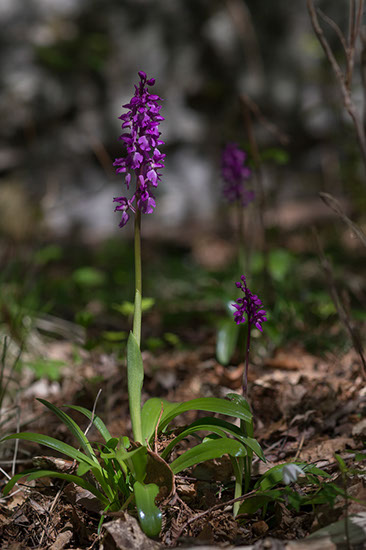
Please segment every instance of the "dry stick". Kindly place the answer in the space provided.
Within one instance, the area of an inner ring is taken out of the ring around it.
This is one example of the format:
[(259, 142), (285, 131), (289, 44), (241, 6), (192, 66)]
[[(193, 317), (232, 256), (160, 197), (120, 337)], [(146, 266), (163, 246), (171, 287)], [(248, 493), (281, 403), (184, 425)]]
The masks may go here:
[(290, 140), (289, 136), (285, 133), (277, 126), (268, 119), (262, 112), (259, 107), (250, 97), (245, 94), (241, 94), (241, 100), (244, 101), (247, 106), (256, 118), (261, 125), (269, 131), (269, 133), (273, 134), (276, 139), (284, 146), (289, 144)]
[(172, 541), (173, 545), (177, 540), (181, 536), (184, 530), (189, 525), (195, 521), (208, 514), (223, 507), (230, 506), (236, 502), (243, 501), (257, 493), (257, 490), (253, 490), (248, 493), (239, 497), (230, 500), (220, 504), (214, 506), (204, 511), (197, 514), (193, 517), (188, 520), (181, 528)]
[(325, 255), (318, 234), (314, 229), (314, 233), (317, 245), (320, 261), (325, 273), (327, 282), (329, 286), (329, 292), (337, 311), (339, 318), (351, 337), (352, 343), (360, 358), (363, 369), (361, 372), (364, 379), (366, 380), (366, 361), (364, 355), (362, 343), (357, 330), (345, 307), (340, 298), (334, 278), (332, 267)]
[(305, 440), (305, 434), (303, 433), (301, 437), (301, 439), (297, 450), (294, 459), (294, 461), (298, 460), (300, 454)]
[[(53, 501), (48, 514), (45, 526), (40, 539), (39, 546), (41, 546), (43, 542), (46, 532), (49, 523), (50, 517), (64, 489), (66, 481), (64, 480)], [(87, 427), (84, 432), (85, 437), (86, 436), (93, 424), (95, 415), (96, 407), (99, 398), (102, 391), (100, 388), (99, 390), (93, 404), (92, 415), (90, 421)], [(76, 460), (74, 460), (72, 465), (70, 469), (72, 471), (76, 464)], [(79, 447), (78, 451), (81, 448)]]
[(319, 195), (323, 202), (341, 218), (348, 226), (351, 230), (360, 240), (365, 247), (366, 245), (366, 236), (364, 232), (345, 214), (338, 200), (334, 198), (330, 193), (320, 192)]
[(357, 15), (354, 22), (354, 15), (350, 16), (349, 26), (350, 30), (349, 42), (346, 54), (347, 71), (345, 76), (342, 71), (325, 36), (318, 19), (317, 12), (314, 7), (313, 0), (307, 0), (307, 5), (312, 25), (315, 33), (321, 45), (337, 79), (342, 95), (344, 106), (353, 121), (360, 149), (363, 162), (366, 170), (366, 139), (365, 130), (360, 115), (353, 102), (350, 87), (354, 62), (355, 44), (360, 29), (362, 14), (363, 0), (359, 0)]
[(258, 190), (258, 207), (261, 235), (264, 257), (264, 271), (267, 277), (269, 270), (268, 266), (269, 264), (269, 252), (266, 240), (265, 230), (264, 213), (266, 206), (265, 193), (264, 191), (262, 166), (257, 142), (254, 134), (251, 116), (251, 104), (247, 102), (247, 97), (243, 94), (240, 98), (243, 111), (244, 122), (249, 141), (250, 152), (253, 159), (255, 170), (256, 189)]
[(241, 0), (226, 0), (226, 6), (230, 17), (238, 33), (238, 35), (244, 46), (244, 54), (246, 59), (247, 71), (252, 77), (255, 76), (258, 81), (261, 89), (263, 88), (265, 80), (265, 72), (255, 27), (253, 23), (250, 11), (247, 6), (245, 1)]

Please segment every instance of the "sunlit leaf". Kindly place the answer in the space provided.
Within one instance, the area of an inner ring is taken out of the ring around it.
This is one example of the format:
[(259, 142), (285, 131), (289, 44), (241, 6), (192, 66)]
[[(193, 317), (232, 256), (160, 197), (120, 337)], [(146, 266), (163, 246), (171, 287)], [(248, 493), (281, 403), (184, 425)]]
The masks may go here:
[(136, 502), (136, 506), (141, 527), (147, 536), (155, 536), (159, 534), (162, 526), (162, 515), (160, 510), (155, 503), (155, 499), (159, 491), (158, 485), (150, 484), (145, 485), (137, 480), (134, 485), (134, 493)]
[(226, 437), (213, 440), (209, 440), (190, 449), (180, 456), (170, 464), (170, 466), (174, 474), (178, 474), (179, 472), (196, 464), (209, 460), (220, 457), (226, 454), (233, 457), (244, 457), (247, 453), (245, 447), (239, 442), (233, 439), (225, 438)]
[(254, 439), (243, 435), (239, 427), (233, 424), (221, 419), (210, 417), (203, 417), (205, 418), (199, 419), (191, 424), (170, 442), (161, 455), (164, 458), (168, 456), (174, 446), (180, 441), (189, 435), (190, 435), (199, 431), (209, 431), (223, 437), (226, 434), (232, 435), (245, 445), (251, 449), (261, 460), (266, 461), (262, 450), (258, 442)]

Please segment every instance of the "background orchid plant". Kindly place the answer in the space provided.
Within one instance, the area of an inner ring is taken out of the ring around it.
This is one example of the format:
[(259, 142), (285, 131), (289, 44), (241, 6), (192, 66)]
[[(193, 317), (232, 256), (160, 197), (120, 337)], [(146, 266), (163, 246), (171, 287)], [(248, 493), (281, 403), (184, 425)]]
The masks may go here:
[[(236, 481), (235, 496), (242, 494), (243, 471), (246, 456), (251, 464), (253, 453), (265, 461), (260, 445), (253, 437), (252, 413), (245, 397), (235, 394), (228, 394), (227, 399), (211, 398), (200, 398), (181, 403), (172, 403), (156, 397), (149, 399), (141, 408), (141, 394), (144, 376), (143, 362), (140, 349), (142, 312), (141, 222), (141, 214), (151, 214), (156, 206), (154, 192), (161, 178), (160, 170), (164, 165), (164, 155), (158, 148), (164, 143), (160, 138), (159, 125), (163, 118), (160, 114), (160, 97), (149, 92), (155, 81), (140, 70), (139, 75), (140, 81), (130, 102), (124, 106), (128, 111), (120, 116), (124, 132), (120, 138), (126, 149), (127, 155), (114, 161), (118, 173), (124, 173), (127, 190), (133, 183), (134, 191), (131, 198), (121, 196), (113, 199), (118, 204), (115, 210), (121, 213), (120, 227), (124, 227), (133, 213), (134, 217), (135, 291), (133, 329), (130, 333), (127, 346), (127, 379), (133, 442), (127, 436), (112, 437), (102, 420), (92, 412), (80, 406), (69, 407), (85, 415), (95, 426), (103, 439), (103, 443), (92, 443), (72, 418), (61, 409), (43, 400), (39, 400), (66, 425), (78, 442), (79, 448), (75, 448), (47, 435), (23, 432), (11, 435), (3, 439), (21, 439), (36, 442), (59, 452), (73, 459), (74, 463), (69, 473), (65, 473), (36, 469), (26, 470), (14, 476), (5, 487), (3, 493), (7, 494), (19, 479), (27, 476), (29, 480), (47, 476), (59, 478), (78, 485), (95, 495), (100, 501), (102, 511), (106, 512), (135, 507), (143, 530), (152, 537), (161, 531), (162, 514), (158, 504), (174, 492), (174, 475), (198, 463), (228, 454), (232, 459)], [(203, 411), (236, 418), (240, 423), (239, 427), (221, 418), (206, 416), (179, 430), (179, 434), (173, 437), (159, 456), (156, 451), (159, 434), (167, 431), (171, 422), (182, 413), (192, 410)], [(264, 311), (255, 310), (254, 317), (250, 312), (258, 306), (253, 295), (246, 290), (244, 301), (238, 303), (237, 315), (243, 320), (242, 311), (249, 315), (250, 323), (264, 322)], [(167, 463), (172, 450), (183, 438), (196, 434), (200, 443), (181, 454), (171, 462)], [(249, 486), (250, 467), (246, 467), (245, 488)], [(209, 432), (209, 437), (203, 437), (202, 432)]]

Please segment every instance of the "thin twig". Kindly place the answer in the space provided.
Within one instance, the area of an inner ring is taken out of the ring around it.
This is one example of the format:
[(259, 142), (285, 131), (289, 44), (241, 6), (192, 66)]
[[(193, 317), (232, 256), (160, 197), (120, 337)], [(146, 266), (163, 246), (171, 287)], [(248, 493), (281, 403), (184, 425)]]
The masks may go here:
[(328, 16), (320, 9), (318, 8), (316, 11), (327, 24), (334, 30), (338, 37), (344, 50), (344, 52), (347, 57), (349, 49), (346, 40), (340, 28), (335, 21), (334, 21)]
[[(16, 402), (17, 400), (16, 407), (16, 411), (17, 409), (16, 416), (17, 421), (16, 424), (16, 433), (20, 433), (20, 416), (19, 395), (19, 391), (16, 395)], [(17, 438), (15, 441), (12, 469), (12, 476), (16, 475), (15, 474), (16, 466), (16, 462), (18, 451), (19, 445), (19, 441)]]
[(315, 33), (326, 55), (341, 86), (342, 91), (343, 95), (348, 95), (348, 91), (345, 85), (345, 80), (341, 69), (332, 51), (320, 25), (318, 19), (316, 11), (312, 0), (307, 0), (307, 5), (311, 20), (312, 25)]
[(93, 425), (97, 403), (99, 399), (102, 389), (99, 389), (93, 405), (92, 414), (90, 421), (87, 427), (84, 432), (85, 437), (86, 436)]
[(277, 126), (268, 119), (262, 112), (257, 104), (250, 97), (245, 94), (241, 94), (241, 99), (247, 106), (251, 111), (258, 121), (268, 131), (284, 146), (289, 144), (290, 140), (289, 136), (285, 133)]
[(334, 278), (332, 267), (325, 255), (318, 234), (314, 229), (314, 233), (317, 245), (320, 261), (325, 273), (327, 282), (329, 286), (329, 292), (338, 313), (340, 319), (350, 336), (353, 345), (360, 358), (362, 366), (361, 374), (366, 381), (366, 363), (362, 343), (357, 330), (344, 305), (339, 295)]
[(330, 193), (320, 192), (319, 195), (323, 202), (341, 218), (344, 223), (346, 223), (353, 233), (357, 236), (364, 246), (366, 246), (366, 236), (359, 226), (352, 221), (344, 212), (338, 200), (334, 198)]
[[(317, 11), (314, 6), (313, 0), (307, 0), (307, 5), (313, 29), (333, 70), (341, 92), (344, 106), (351, 118), (355, 129), (363, 162), (366, 170), (366, 138), (365, 131), (361, 117), (352, 100), (351, 88), (351, 84), (354, 61), (355, 45), (360, 29), (362, 17), (363, 0), (359, 0), (356, 21), (354, 21), (354, 10), (352, 6), (355, 0), (351, 0), (349, 23), (349, 43), (346, 52), (346, 61), (347, 67), (346, 74), (343, 73), (340, 67), (319, 23)], [(332, 22), (333, 29), (336, 24)]]
[(261, 235), (260, 236), (264, 259), (264, 270), (265, 276), (268, 281), (270, 280), (269, 274), (269, 251), (266, 236), (264, 213), (266, 209), (266, 200), (263, 181), (264, 179), (261, 159), (258, 146), (253, 127), (251, 112), (252, 102), (247, 102), (247, 96), (243, 95), (240, 98), (243, 114), (245, 127), (249, 142), (250, 153), (253, 160), (255, 170), (254, 174), (256, 185), (256, 190), (258, 193), (258, 210), (260, 230)]
[(158, 433), (158, 429), (163, 413), (164, 408), (163, 406), (163, 402), (161, 402), (161, 409), (158, 420), (155, 427), (154, 447), (154, 449), (155, 454), (157, 454)]
[(303, 433), (301, 437), (301, 439), (297, 450), (295, 455), (294, 460), (295, 462), (298, 459), (302, 449), (305, 439), (305, 434)]

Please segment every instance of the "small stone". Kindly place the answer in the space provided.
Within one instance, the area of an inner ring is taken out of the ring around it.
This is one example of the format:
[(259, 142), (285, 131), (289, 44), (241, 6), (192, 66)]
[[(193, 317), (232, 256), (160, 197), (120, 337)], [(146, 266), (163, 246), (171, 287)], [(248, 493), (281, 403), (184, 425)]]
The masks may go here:
[(257, 536), (262, 536), (268, 532), (269, 528), (266, 522), (262, 520), (255, 522), (252, 526), (253, 533)]

